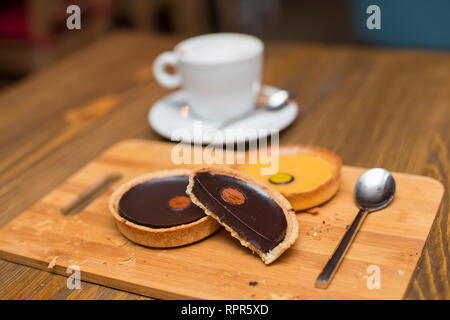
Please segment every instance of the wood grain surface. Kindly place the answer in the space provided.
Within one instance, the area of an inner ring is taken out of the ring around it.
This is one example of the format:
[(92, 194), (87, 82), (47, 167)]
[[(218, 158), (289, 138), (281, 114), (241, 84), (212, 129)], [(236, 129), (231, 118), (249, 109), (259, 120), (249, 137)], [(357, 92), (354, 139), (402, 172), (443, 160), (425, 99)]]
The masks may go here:
[[(443, 185), (436, 180), (428, 177), (398, 173), (393, 173), (397, 185), (395, 198), (388, 208), (369, 215), (344, 260), (335, 278), (327, 290), (315, 289), (315, 280), (358, 210), (353, 202), (353, 188), (358, 178), (366, 169), (344, 166), (339, 191), (333, 199), (320, 207), (295, 214), (299, 224), (299, 236), (294, 245), (270, 266), (266, 266), (258, 256), (245, 249), (223, 229), (196, 244), (170, 249), (146, 248), (127, 241), (120, 233), (108, 208), (110, 194), (122, 184), (138, 176), (155, 171), (181, 167), (170, 160), (174, 144), (143, 140), (124, 140), (107, 149), (100, 157), (89, 163), (0, 230), (0, 257), (19, 263), (68, 276), (67, 268), (73, 265), (78, 267), (84, 280), (153, 297), (167, 299), (399, 299), (403, 297), (423, 249), (443, 195)], [(121, 179), (92, 200), (82, 211), (71, 215), (61, 215), (61, 208), (79, 198), (80, 193), (90, 189), (105, 177), (112, 174), (120, 175)], [(367, 282), (374, 266), (379, 267), (379, 289), (369, 289)], [(251, 287), (250, 282), (258, 283)]]
[[(264, 83), (292, 90), (296, 93), (300, 107), (299, 117), (280, 137), (282, 144), (292, 143), (311, 144), (326, 147), (339, 154), (345, 164), (366, 167), (384, 167), (390, 170), (430, 176), (440, 180), (445, 188), (444, 199), (418, 266), (410, 283), (405, 297), (409, 299), (450, 299), (449, 267), (450, 263), (449, 194), (450, 172), (450, 57), (449, 53), (390, 50), (367, 48), (280, 43), (266, 43)], [(3, 92), (0, 96), (0, 225), (4, 225), (66, 179), (73, 173), (119, 139), (129, 138), (161, 139), (148, 125), (146, 118), (149, 106), (169, 92), (157, 85), (151, 74), (151, 63), (160, 52), (171, 48), (179, 40), (151, 35), (120, 32), (111, 34), (89, 47), (81, 49), (54, 65)], [(0, 298), (7, 299), (138, 299), (142, 297), (83, 282), (81, 290), (72, 291), (66, 288), (66, 279), (60, 276), (0, 260)]]

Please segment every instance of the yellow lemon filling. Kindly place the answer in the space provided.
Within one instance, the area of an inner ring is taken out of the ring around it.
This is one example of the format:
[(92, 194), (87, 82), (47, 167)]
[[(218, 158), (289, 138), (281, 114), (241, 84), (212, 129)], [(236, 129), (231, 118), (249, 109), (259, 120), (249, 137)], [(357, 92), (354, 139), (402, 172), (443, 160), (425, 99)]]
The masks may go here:
[(326, 201), (334, 195), (338, 188), (338, 181), (322, 192), (308, 196), (305, 193), (312, 191), (322, 186), (334, 176), (338, 168), (336, 163), (319, 153), (309, 152), (284, 152), (280, 149), (279, 162), (279, 168), (277, 173), (272, 175), (262, 175), (260, 169), (269, 167), (261, 163), (240, 165), (236, 168), (254, 177), (285, 195), (295, 210), (301, 210), (318, 205)]

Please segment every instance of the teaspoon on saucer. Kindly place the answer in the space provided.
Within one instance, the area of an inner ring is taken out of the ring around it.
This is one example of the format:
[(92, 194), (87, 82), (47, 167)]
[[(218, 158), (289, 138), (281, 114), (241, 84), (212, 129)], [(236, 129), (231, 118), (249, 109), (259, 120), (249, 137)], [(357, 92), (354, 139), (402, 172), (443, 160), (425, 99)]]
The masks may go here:
[(390, 204), (394, 197), (396, 189), (396, 184), (394, 179), (390, 172), (381, 168), (375, 168), (369, 170), (362, 174), (355, 185), (354, 194), (355, 201), (360, 209), (357, 215), (351, 225), (346, 232), (329, 260), (316, 280), (315, 285), (316, 288), (325, 289), (329, 286), (347, 251), (369, 212), (383, 209)]
[(215, 129), (223, 129), (236, 122), (241, 120), (246, 119), (261, 111), (276, 111), (281, 109), (288, 105), (293, 97), (293, 94), (286, 90), (278, 90), (278, 91), (268, 96), (269, 95), (262, 94), (258, 100), (255, 108), (237, 117), (232, 118), (221, 123)]

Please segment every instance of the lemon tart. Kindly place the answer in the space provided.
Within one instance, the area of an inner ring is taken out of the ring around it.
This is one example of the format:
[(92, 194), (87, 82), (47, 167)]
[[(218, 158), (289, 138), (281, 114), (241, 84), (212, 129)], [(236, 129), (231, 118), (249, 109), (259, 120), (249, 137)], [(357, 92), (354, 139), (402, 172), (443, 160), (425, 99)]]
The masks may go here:
[(295, 211), (300, 211), (317, 206), (327, 201), (335, 195), (339, 187), (342, 163), (340, 158), (334, 153), (326, 149), (318, 147), (297, 145), (279, 146), (279, 169), (275, 174), (267, 175), (261, 175), (261, 169), (269, 166), (260, 163), (252, 164), (247, 160), (245, 164), (235, 166), (235, 169), (242, 171), (256, 178), (267, 185), (283, 194), (291, 204)]

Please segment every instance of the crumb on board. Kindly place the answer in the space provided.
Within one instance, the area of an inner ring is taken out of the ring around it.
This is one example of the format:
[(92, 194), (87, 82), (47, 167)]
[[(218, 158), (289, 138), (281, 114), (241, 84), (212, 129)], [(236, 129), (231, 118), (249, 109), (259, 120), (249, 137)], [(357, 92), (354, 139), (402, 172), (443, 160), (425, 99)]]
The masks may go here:
[(123, 237), (108, 237), (108, 240), (112, 242), (114, 244), (119, 247), (121, 247), (127, 244), (129, 242)]
[(312, 238), (312, 239), (317, 240), (321, 240), (321, 237), (317, 234), (319, 233), (315, 231), (314, 233), (313, 231)]
[(34, 226), (35, 231), (36, 229), (36, 235), (40, 235), (43, 233), (41, 232), (47, 231), (52, 229), (52, 222), (50, 219), (46, 219), (46, 220), (41, 221), (37, 223)]
[(249, 284), (250, 286), (254, 286), (258, 285), (258, 281), (250, 281)]
[(131, 258), (122, 259), (124, 258), (119, 258), (119, 265), (127, 265), (134, 266), (136, 263), (136, 257), (129, 257)]
[(403, 276), (404, 275), (406, 271), (404, 270), (399, 270), (397, 271), (400, 276)]
[(58, 258), (58, 256), (55, 256), (50, 262), (48, 265), (49, 270), (50, 269), (54, 269), (53, 268), (56, 264), (56, 262)]
[(79, 265), (82, 265), (88, 262), (89, 260), (90, 259), (85, 259), (81, 261), (80, 260)]
[(299, 295), (286, 294), (280, 295), (272, 293), (271, 292), (270, 298), (274, 300), (297, 300), (301, 299)]

